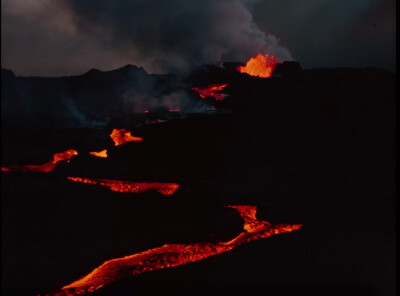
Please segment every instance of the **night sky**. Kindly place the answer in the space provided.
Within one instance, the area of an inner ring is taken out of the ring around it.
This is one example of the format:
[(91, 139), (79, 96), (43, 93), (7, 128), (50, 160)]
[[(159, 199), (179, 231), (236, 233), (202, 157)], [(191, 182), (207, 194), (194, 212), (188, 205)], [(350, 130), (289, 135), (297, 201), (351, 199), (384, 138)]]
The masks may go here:
[(176, 0), (169, 1), (155, 0), (120, 1), (102, 0), (97, 1), (73, 0), (1, 0), (1, 23), (1, 60), (2, 68), (12, 69), (17, 75), (52, 76), (81, 74), (92, 68), (109, 70), (121, 67), (128, 63), (143, 66), (149, 73), (162, 73), (174, 71), (189, 70), (195, 66), (207, 63), (217, 64), (223, 61), (244, 61), (259, 52), (275, 54), (280, 60), (298, 60), (304, 68), (325, 67), (377, 67), (395, 71), (395, 4), (395, 0), (359, 0), (355, 1), (335, 0), (259, 0), (184, 1)]

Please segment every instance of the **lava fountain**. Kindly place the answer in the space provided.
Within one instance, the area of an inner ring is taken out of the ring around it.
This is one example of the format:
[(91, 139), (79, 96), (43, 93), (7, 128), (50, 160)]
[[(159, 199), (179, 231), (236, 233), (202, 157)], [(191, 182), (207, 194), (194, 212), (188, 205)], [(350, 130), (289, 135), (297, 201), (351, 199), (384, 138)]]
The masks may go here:
[(173, 267), (197, 261), (232, 250), (237, 247), (244, 244), (257, 239), (266, 238), (274, 235), (293, 231), (298, 229), (303, 225), (299, 224), (278, 224), (272, 225), (265, 221), (261, 221), (256, 218), (256, 206), (238, 206), (227, 206), (238, 211), (244, 221), (243, 231), (230, 241), (213, 243), (208, 242), (204, 242), (189, 244), (168, 244), (142, 252), (120, 258), (109, 260), (104, 263), (82, 278), (63, 287), (59, 291), (47, 294), (47, 296), (70, 296), (79, 295), (96, 291), (106, 285), (124, 277), (164, 268)]
[(94, 179), (75, 177), (67, 177), (67, 179), (75, 182), (79, 182), (89, 184), (93, 184), (108, 187), (113, 191), (127, 193), (141, 193), (150, 190), (154, 190), (164, 195), (173, 195), (178, 188), (179, 188), (179, 184), (175, 183), (146, 182), (137, 182), (117, 180), (99, 179)]
[(267, 54), (263, 55), (259, 54), (255, 57), (250, 58), (247, 62), (245, 66), (239, 66), (238, 65), (237, 70), (242, 73), (246, 73), (252, 76), (257, 76), (263, 78), (267, 78), (271, 76), (278, 62), (276, 57)]

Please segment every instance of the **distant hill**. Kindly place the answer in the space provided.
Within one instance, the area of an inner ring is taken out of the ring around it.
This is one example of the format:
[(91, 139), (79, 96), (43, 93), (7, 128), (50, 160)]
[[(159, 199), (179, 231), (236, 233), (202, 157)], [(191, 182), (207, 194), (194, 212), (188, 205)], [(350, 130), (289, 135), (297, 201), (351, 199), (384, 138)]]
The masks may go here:
[[(146, 73), (144, 69), (131, 65), (127, 65), (119, 69), (104, 72), (93, 68), (83, 75), (60, 77), (19, 77), (14, 75), (12, 71), (3, 69), (1, 78), (2, 84), (2, 123), (23, 126), (65, 127), (103, 125), (113, 118), (125, 117), (151, 109), (177, 109), (187, 113), (201, 113), (208, 108), (204, 105), (212, 105), (218, 108), (241, 111), (247, 110), (254, 104), (270, 108), (272, 104), (281, 104), (281, 107), (304, 112), (313, 111), (311, 116), (321, 115), (323, 120), (330, 120), (322, 113), (326, 111), (330, 114), (345, 104), (353, 104), (355, 108), (364, 106), (378, 112), (384, 103), (393, 104), (395, 74), (384, 70), (369, 68), (364, 69), (348, 68), (318, 69), (302, 70), (297, 62), (286, 62), (277, 66), (274, 75), (268, 80), (239, 73), (235, 69), (235, 63), (227, 63), (224, 68), (206, 65), (195, 69), (188, 77), (180, 77), (174, 74), (162, 75), (151, 75)], [(213, 83), (229, 83), (224, 92), (230, 95), (221, 103), (211, 99), (203, 100), (191, 88), (195, 86), (204, 86)], [(346, 113), (339, 116), (352, 116)], [(365, 116), (365, 112), (359, 115)]]

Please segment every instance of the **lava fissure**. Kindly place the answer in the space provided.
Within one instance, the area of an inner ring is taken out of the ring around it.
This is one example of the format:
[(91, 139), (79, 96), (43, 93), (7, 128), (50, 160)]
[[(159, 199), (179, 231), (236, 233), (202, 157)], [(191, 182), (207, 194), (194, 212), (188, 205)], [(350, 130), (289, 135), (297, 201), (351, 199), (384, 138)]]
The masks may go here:
[(71, 149), (66, 151), (58, 153), (53, 154), (53, 160), (50, 160), (50, 161), (43, 164), (37, 165), (17, 165), (6, 167), (1, 167), (1, 171), (10, 172), (49, 172), (53, 170), (57, 164), (59, 162), (63, 161), (67, 161), (69, 162), (72, 157), (79, 154), (78, 153), (75, 149)]
[(265, 221), (261, 221), (256, 218), (257, 206), (227, 206), (238, 211), (241, 216), (244, 220), (244, 231), (233, 239), (227, 242), (218, 242), (216, 243), (204, 242), (189, 244), (168, 244), (139, 253), (106, 261), (87, 275), (76, 281), (63, 287), (59, 291), (47, 294), (48, 296), (77, 295), (93, 292), (112, 282), (126, 276), (138, 274), (159, 269), (173, 267), (200, 260), (229, 251), (241, 245), (256, 239), (266, 238), (277, 234), (294, 231), (300, 228), (302, 224), (278, 224), (272, 225)]
[(108, 187), (113, 191), (127, 193), (141, 193), (150, 190), (154, 190), (164, 195), (173, 195), (180, 185), (177, 183), (155, 182), (136, 182), (119, 180), (99, 179), (95, 179), (76, 177), (70, 177), (70, 176), (66, 178), (75, 182), (79, 182), (89, 184), (93, 184)]

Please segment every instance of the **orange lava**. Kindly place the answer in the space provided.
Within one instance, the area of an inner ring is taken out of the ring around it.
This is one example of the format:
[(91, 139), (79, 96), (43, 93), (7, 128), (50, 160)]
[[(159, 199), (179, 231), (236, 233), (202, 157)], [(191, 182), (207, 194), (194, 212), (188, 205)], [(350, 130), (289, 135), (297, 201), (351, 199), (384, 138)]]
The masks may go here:
[(169, 109), (169, 112), (179, 112), (182, 110), (178, 109)]
[(114, 142), (115, 146), (121, 145), (132, 141), (139, 142), (143, 141), (143, 138), (139, 137), (132, 136), (131, 132), (125, 129), (113, 129), (112, 133), (110, 135), (111, 138)]
[(106, 158), (108, 157), (107, 152), (107, 150), (103, 150), (98, 152), (92, 151), (94, 152), (89, 152), (90, 154), (95, 156), (98, 157), (102, 158)]
[(214, 97), (217, 101), (221, 101), (224, 100), (225, 96), (223, 93), (217, 93), (221, 91), (229, 84), (227, 83), (223, 84), (215, 84), (205, 87), (193, 87), (192, 90), (194, 90), (199, 93), (200, 97), (203, 98), (210, 97)]
[(246, 73), (252, 76), (256, 76), (264, 78), (267, 78), (271, 76), (278, 62), (276, 57), (267, 54), (263, 55), (262, 54), (258, 54), (257, 56), (252, 58), (247, 62), (245, 66), (239, 66), (238, 65), (237, 70), (242, 73)]
[(148, 182), (150, 183), (144, 182), (136, 182), (116, 180), (98, 179), (94, 179), (75, 177), (67, 177), (69, 180), (82, 183), (99, 185), (103, 186), (108, 187), (113, 191), (121, 192), (126, 193), (141, 193), (150, 190), (154, 190), (164, 195), (170, 195), (174, 194), (177, 189), (179, 188), (179, 184), (175, 183), (166, 183)]
[(69, 162), (73, 155), (78, 155), (78, 152), (76, 150), (71, 149), (60, 153), (57, 153), (53, 154), (53, 160), (50, 161), (40, 165), (18, 165), (6, 167), (1, 167), (1, 171), (10, 172), (49, 172), (53, 170), (58, 162), (67, 160)]
[(173, 267), (200, 260), (229, 251), (241, 245), (256, 239), (265, 238), (278, 234), (293, 231), (298, 229), (303, 225), (299, 224), (278, 224), (272, 225), (267, 222), (256, 219), (256, 206), (227, 206), (238, 211), (244, 220), (244, 231), (233, 239), (227, 242), (220, 242), (214, 243), (204, 242), (189, 244), (168, 244), (142, 252), (127, 256), (106, 261), (101, 265), (85, 276), (78, 280), (61, 288), (61, 290), (47, 295), (59, 296), (66, 295), (79, 295), (96, 291), (104, 286), (121, 278), (128, 276), (165, 268)]

